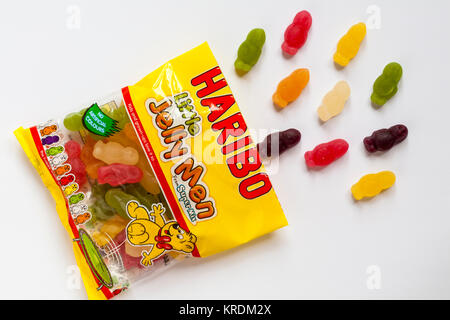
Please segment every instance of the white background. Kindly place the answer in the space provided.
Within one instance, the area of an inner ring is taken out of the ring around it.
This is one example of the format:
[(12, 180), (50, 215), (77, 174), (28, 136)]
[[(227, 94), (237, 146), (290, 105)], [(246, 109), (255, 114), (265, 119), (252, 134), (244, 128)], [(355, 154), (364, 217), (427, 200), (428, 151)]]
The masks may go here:
[[(2, 1), (0, 11), (0, 37), (1, 41), (0, 82), (3, 115), (1, 119), (1, 200), (0, 265), (1, 283), (0, 298), (37, 298), (86, 299), (82, 283), (77, 289), (71, 241), (58, 220), (53, 200), (11, 132), (19, 126), (30, 126), (81, 108), (85, 102), (135, 82), (166, 61), (208, 40), (249, 125), (256, 130), (298, 128), (303, 135), (300, 145), (281, 156), (278, 170), (271, 170), (271, 179), (289, 222), (288, 227), (238, 248), (206, 259), (190, 259), (173, 267), (156, 278), (138, 283), (117, 299), (207, 299), (396, 298), (450, 298), (449, 117), (449, 58), (450, 2), (445, 0), (413, 1), (350, 0), (270, 1), (71, 1)], [(369, 100), (372, 84), (385, 65), (396, 60), (405, 68), (398, 94), (379, 111), (372, 108)], [(241, 78), (235, 74), (233, 67), (237, 49), (249, 30), (256, 27), (265, 28), (267, 39), (260, 60), (249, 74)], [(271, 96), (280, 80), (299, 67), (310, 68), (311, 81), (298, 100), (281, 112), (274, 110)], [(335, 69), (332, 58), (337, 42), (350, 26), (360, 21), (366, 22), (370, 29), (357, 57), (342, 72)], [(394, 171), (398, 177), (395, 186), (373, 200), (355, 203), (349, 189), (362, 175), (387, 169)], [(346, 138), (351, 148), (343, 158), (321, 171), (307, 171), (302, 154), (319, 144), (336, 138)], [(306, 45), (291, 59), (284, 58), (280, 49), (284, 31), (299, 10), (311, 11), (313, 23)], [(410, 131), (408, 139), (385, 154), (368, 156), (361, 141), (375, 130), (399, 123), (407, 125)], [(339, 79), (350, 82), (352, 95), (342, 114), (323, 125), (319, 124), (316, 112), (322, 98)], [(379, 280), (379, 286), (370, 286), (372, 279)]]

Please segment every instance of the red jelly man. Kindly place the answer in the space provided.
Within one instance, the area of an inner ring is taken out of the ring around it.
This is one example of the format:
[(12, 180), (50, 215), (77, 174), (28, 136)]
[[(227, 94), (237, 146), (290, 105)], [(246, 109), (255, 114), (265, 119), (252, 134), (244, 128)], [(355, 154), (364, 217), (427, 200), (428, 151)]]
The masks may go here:
[(327, 166), (328, 165), (340, 158), (348, 151), (349, 145), (345, 140), (341, 139), (337, 139), (327, 143), (321, 144), (314, 148), (314, 150), (306, 152), (304, 156), (305, 156), (306, 165), (310, 168)]
[(308, 35), (312, 22), (312, 17), (308, 11), (300, 11), (295, 17), (292, 24), (289, 25), (285, 32), (284, 37), (285, 40), (282, 45), (282, 50), (286, 53), (290, 55), (295, 55), (300, 48), (304, 45), (307, 39)]

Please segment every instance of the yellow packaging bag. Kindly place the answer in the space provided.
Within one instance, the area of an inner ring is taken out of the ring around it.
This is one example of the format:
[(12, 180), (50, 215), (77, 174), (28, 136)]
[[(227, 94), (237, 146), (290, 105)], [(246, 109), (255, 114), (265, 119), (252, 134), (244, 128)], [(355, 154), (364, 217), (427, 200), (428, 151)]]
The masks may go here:
[(134, 85), (123, 88), (120, 92), (95, 101), (80, 111), (67, 115), (63, 121), (53, 120), (28, 129), (18, 128), (15, 133), (24, 150), (55, 199), (59, 216), (73, 241), (74, 251), (90, 299), (108, 299), (129, 287), (132, 282), (185, 257), (205, 257), (240, 245), (284, 226), (287, 222), (242, 115), (229, 87), (207, 43), (205, 43), (168, 62)]

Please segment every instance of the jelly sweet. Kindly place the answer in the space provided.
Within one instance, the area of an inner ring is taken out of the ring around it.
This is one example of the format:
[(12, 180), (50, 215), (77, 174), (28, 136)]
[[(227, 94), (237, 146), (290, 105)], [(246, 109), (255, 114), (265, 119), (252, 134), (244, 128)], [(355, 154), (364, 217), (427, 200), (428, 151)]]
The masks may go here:
[(66, 150), (68, 157), (68, 163), (71, 167), (71, 173), (75, 175), (77, 183), (81, 186), (87, 182), (86, 171), (86, 167), (80, 158), (81, 152), (81, 147), (79, 143), (73, 140), (69, 140), (71, 141), (66, 142), (64, 146)]
[(93, 155), (94, 146), (97, 142), (91, 136), (87, 136), (85, 140), (85, 143), (81, 151), (80, 158), (85, 165), (85, 169), (88, 176), (93, 179), (97, 179), (98, 177), (98, 168), (106, 165), (106, 163), (100, 160), (96, 159)]
[(116, 213), (120, 215), (121, 217), (125, 219), (129, 219), (126, 208), (128, 201), (132, 201), (137, 199), (131, 195), (127, 193), (126, 193), (119, 188), (114, 188), (108, 190), (105, 195), (105, 200), (108, 205), (112, 208), (115, 209)]
[(345, 104), (349, 97), (351, 91), (349, 86), (346, 81), (339, 81), (334, 87), (331, 91), (326, 94), (322, 101), (321, 105), (317, 110), (319, 117), (321, 121), (325, 122), (334, 117), (340, 114), (344, 108)]
[(385, 151), (389, 150), (394, 146), (400, 143), (406, 139), (408, 135), (408, 130), (406, 126), (400, 124), (391, 127), (388, 129), (381, 129), (373, 132), (371, 136), (364, 138), (363, 142), (365, 147), (368, 152), (373, 153), (379, 151)]
[(141, 145), (140, 144), (140, 142), (131, 123), (127, 123), (124, 127), (122, 132), (123, 132), (126, 137), (137, 146)]
[(377, 195), (383, 191), (390, 188), (395, 184), (396, 178), (394, 173), (390, 171), (383, 171), (376, 174), (369, 174), (364, 176), (355, 184), (351, 187), (351, 191), (355, 200), (360, 200), (364, 198), (369, 198), (373, 197)]
[(385, 66), (382, 74), (376, 80), (373, 86), (373, 92), (371, 96), (371, 100), (375, 105), (382, 106), (396, 94), (398, 90), (398, 84), (402, 76), (403, 71), (401, 65), (395, 62), (392, 62)]
[(108, 220), (102, 223), (100, 230), (97, 231), (92, 234), (93, 239), (99, 247), (103, 247), (109, 244), (118, 234), (124, 230), (130, 218), (126, 219), (116, 215)]
[(363, 23), (359, 23), (352, 26), (346, 34), (342, 37), (338, 43), (336, 51), (334, 55), (334, 62), (339, 65), (343, 67), (347, 66), (350, 61), (356, 56), (359, 50), (361, 43), (364, 39), (366, 35), (366, 25)]
[(98, 168), (98, 184), (104, 184), (106, 183), (112, 186), (117, 186), (129, 183), (138, 183), (142, 179), (143, 173), (139, 167), (131, 165), (120, 164), (116, 163)]
[(308, 11), (305, 10), (298, 13), (295, 17), (292, 24), (289, 25), (284, 34), (284, 41), (282, 45), (282, 50), (286, 53), (290, 55), (295, 55), (298, 51), (305, 43), (307, 39), (308, 35), (312, 22), (312, 17)]
[(107, 185), (101, 185), (96, 183), (92, 185), (92, 192), (91, 197), (94, 201), (92, 205), (90, 206), (90, 210), (95, 217), (101, 220), (107, 220), (111, 218), (111, 217), (115, 215), (115, 210), (107, 204), (105, 200), (105, 196), (107, 191), (112, 188)]
[(84, 114), (87, 109), (86, 109), (81, 110), (81, 111), (68, 114), (64, 119), (63, 123), (66, 128), (70, 131), (79, 131), (83, 129), (84, 129), (83, 122), (82, 124), (82, 119)]
[(256, 28), (250, 31), (247, 36), (246, 40), (241, 44), (238, 50), (238, 56), (235, 62), (235, 69), (239, 72), (245, 73), (251, 70), (252, 68), (257, 62), (259, 60), (266, 37), (263, 29)]
[(124, 128), (126, 124), (130, 122), (126, 109), (123, 103), (122, 101), (122, 103), (118, 108), (114, 108), (110, 113), (110, 117), (118, 121), (118, 122), (117, 126), (121, 129), (123, 129)]
[(108, 141), (116, 142), (124, 146), (128, 146), (138, 151), (139, 159), (136, 165), (138, 167), (142, 170), (143, 174), (140, 184), (149, 192), (155, 195), (160, 193), (160, 188), (146, 157), (142, 149), (138, 138), (133, 128), (131, 123), (125, 124), (124, 130), (110, 137)]
[(293, 147), (299, 143), (301, 139), (301, 133), (296, 129), (292, 128), (287, 130), (271, 134), (266, 137), (263, 142), (257, 144), (257, 149), (262, 157), (270, 157), (273, 155), (280, 155), (288, 149)]
[(102, 141), (98, 141), (95, 145), (92, 153), (95, 158), (100, 160), (108, 164), (119, 163), (131, 165), (136, 165), (139, 160), (139, 155), (136, 149), (129, 147), (125, 147), (120, 144), (116, 142), (109, 142), (105, 143)]
[(349, 145), (345, 140), (341, 139), (337, 139), (332, 141), (318, 145), (311, 151), (306, 152), (304, 156), (305, 157), (306, 165), (310, 168), (327, 166), (340, 158), (348, 151)]
[(137, 199), (140, 204), (148, 208), (151, 208), (153, 204), (161, 202), (159, 199), (158, 195), (153, 194), (147, 191), (141, 184), (136, 183), (134, 184), (127, 184), (123, 186), (125, 192), (133, 196)]
[(134, 268), (142, 268), (144, 267), (140, 262), (142, 258), (141, 254), (143, 250), (150, 252), (152, 248), (151, 246), (140, 246), (136, 247), (129, 244), (129, 243), (126, 239), (126, 233), (123, 229), (114, 239), (115, 244), (119, 247), (119, 251), (121, 255), (124, 268), (127, 270)]
[(75, 141), (71, 140), (67, 142), (64, 144), (65, 150), (69, 157), (69, 159), (73, 158), (77, 158), (80, 157), (81, 153), (81, 148), (80, 144)]
[(309, 69), (297, 69), (291, 74), (280, 82), (275, 93), (272, 98), (275, 105), (281, 108), (286, 107), (290, 103), (296, 100), (300, 95), (308, 83), (310, 78)]

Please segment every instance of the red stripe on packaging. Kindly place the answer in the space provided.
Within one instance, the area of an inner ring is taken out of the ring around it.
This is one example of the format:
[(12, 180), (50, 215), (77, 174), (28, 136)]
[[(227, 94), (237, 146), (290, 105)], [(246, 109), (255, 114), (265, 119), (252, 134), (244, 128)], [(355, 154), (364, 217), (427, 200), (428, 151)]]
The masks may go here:
[[(69, 205), (62, 188), (60, 187), (49, 162), (45, 151), (42, 144), (41, 139), (36, 126), (29, 129), (33, 139), (34, 143), (39, 154), (41, 159), (49, 171), (55, 182), (59, 187), (64, 197), (68, 215), (68, 219), (69, 225), (75, 238), (79, 238), (79, 233), (77, 228), (74, 222), (69, 209)], [(99, 287), (101, 286), (101, 290), (104, 295), (108, 300), (114, 296), (108, 288), (103, 285), (97, 278), (91, 268), (89, 268), (96, 282)], [(82, 249), (79, 240), (77, 243), (83, 256), (88, 264), (87, 259)]]

